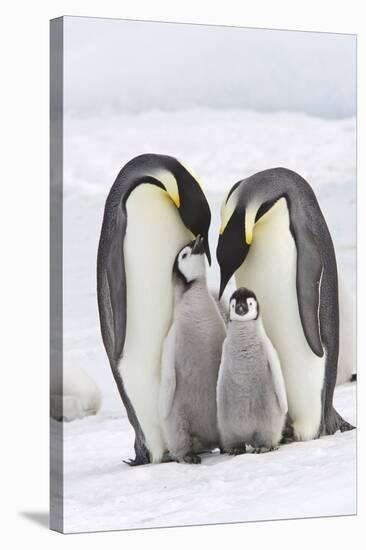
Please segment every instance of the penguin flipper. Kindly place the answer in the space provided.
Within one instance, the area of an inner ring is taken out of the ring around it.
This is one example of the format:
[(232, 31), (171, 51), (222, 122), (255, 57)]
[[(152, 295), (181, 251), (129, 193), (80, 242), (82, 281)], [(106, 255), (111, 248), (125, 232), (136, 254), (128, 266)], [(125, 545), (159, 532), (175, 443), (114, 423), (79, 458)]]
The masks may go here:
[(307, 227), (302, 225), (300, 238), (295, 238), (297, 245), (297, 271), (296, 282), (298, 303), (301, 321), (305, 336), (308, 343), (313, 352), (319, 357), (323, 357), (324, 352), (320, 336), (319, 312), (320, 298), (321, 280), (323, 272), (323, 264), (320, 252), (313, 234)]
[(118, 362), (122, 354), (125, 339), (126, 327), (126, 282), (124, 262), (123, 247), (127, 221), (126, 215), (121, 206), (115, 210), (113, 218), (105, 214), (99, 247), (97, 267), (98, 287), (98, 301), (103, 341), (111, 363)]
[(173, 404), (176, 386), (175, 355), (175, 342), (176, 336), (174, 323), (170, 329), (165, 339), (163, 346), (161, 369), (161, 381), (159, 399), (160, 414), (164, 420), (169, 416)]

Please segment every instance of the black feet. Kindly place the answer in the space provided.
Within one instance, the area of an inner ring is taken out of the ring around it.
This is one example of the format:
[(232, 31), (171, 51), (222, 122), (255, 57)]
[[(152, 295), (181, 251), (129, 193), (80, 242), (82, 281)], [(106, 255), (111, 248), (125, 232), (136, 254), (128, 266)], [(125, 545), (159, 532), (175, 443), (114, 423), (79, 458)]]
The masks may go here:
[(199, 464), (201, 463), (201, 459), (200, 456), (193, 452), (189, 452), (191, 453), (187, 453), (183, 458), (182, 461), (189, 464)]
[(165, 452), (164, 453), (161, 462), (164, 463), (173, 462), (174, 460), (168, 451), (167, 451)]
[(237, 456), (246, 453), (246, 447), (245, 445), (241, 445), (241, 446), (229, 448), (227, 451), (229, 455)]
[(347, 422), (348, 421), (343, 420), (339, 427), (340, 431), (343, 432), (352, 430), (356, 428), (356, 427)]
[(282, 438), (280, 442), (281, 444), (285, 444), (293, 442), (295, 440), (294, 431), (289, 419), (287, 417), (285, 426), (282, 433)]
[(273, 446), (267, 447), (261, 446), (263, 447), (257, 447), (253, 449), (253, 453), (256, 454), (260, 454), (274, 451), (279, 449), (279, 446)]
[(150, 462), (150, 460), (145, 457), (137, 457), (136, 455), (135, 459), (133, 459), (123, 460), (124, 463), (132, 467), (149, 464)]
[(145, 465), (150, 463), (150, 455), (148, 450), (144, 443), (136, 437), (134, 446), (135, 450), (135, 459), (123, 460), (124, 463), (132, 467), (136, 466)]
[(328, 417), (325, 423), (325, 429), (321, 431), (323, 435), (331, 435), (335, 433), (335, 432), (339, 430), (342, 432), (349, 431), (355, 429), (355, 427), (342, 418), (334, 408), (332, 412)]

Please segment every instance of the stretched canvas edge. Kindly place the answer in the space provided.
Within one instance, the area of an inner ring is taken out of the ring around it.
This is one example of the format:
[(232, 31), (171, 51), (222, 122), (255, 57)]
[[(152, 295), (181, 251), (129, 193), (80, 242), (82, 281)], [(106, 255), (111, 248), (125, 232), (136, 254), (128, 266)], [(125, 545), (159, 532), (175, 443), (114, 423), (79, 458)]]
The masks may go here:
[[(63, 61), (63, 44), (64, 22), (62, 17), (50, 21), (50, 400), (57, 398), (58, 413), (62, 416), (63, 358), (63, 264), (62, 260), (63, 242)], [(63, 533), (63, 507), (64, 484), (63, 465), (63, 422), (54, 421), (50, 415), (50, 529)], [(51, 400), (50, 405), (50, 414), (55, 405)], [(58, 391), (55, 398), (55, 387)]]

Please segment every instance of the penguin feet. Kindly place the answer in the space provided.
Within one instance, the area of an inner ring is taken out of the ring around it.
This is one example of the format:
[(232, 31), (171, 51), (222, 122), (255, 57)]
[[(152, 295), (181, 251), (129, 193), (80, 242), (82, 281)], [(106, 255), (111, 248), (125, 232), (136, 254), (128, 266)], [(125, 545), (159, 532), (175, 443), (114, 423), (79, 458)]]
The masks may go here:
[(149, 460), (143, 459), (137, 456), (133, 459), (123, 460), (124, 463), (132, 467), (149, 464), (150, 462)]
[(287, 419), (282, 434), (281, 444), (284, 444), (294, 442), (295, 440), (294, 430), (292, 425), (291, 424), (289, 419)]
[(246, 447), (244, 443), (243, 445), (227, 449), (227, 453), (230, 455), (239, 456), (237, 455), (245, 454), (246, 452)]
[(289, 444), (295, 442), (295, 438), (292, 437), (290, 438), (283, 436), (280, 442), (281, 445), (284, 445)]
[(149, 464), (151, 462), (150, 457), (149, 451), (140, 437), (136, 436), (134, 447), (135, 451), (135, 458), (133, 459), (123, 460), (124, 463), (132, 467), (137, 466)]
[(260, 447), (256, 447), (253, 449), (253, 453), (256, 454), (260, 454), (274, 451), (279, 449), (279, 446), (272, 446), (268, 447), (262, 446)]
[(186, 454), (180, 462), (184, 462), (190, 464), (200, 464), (201, 462), (201, 458), (200, 456), (193, 452), (190, 452)]
[(356, 427), (352, 425), (341, 417), (341, 416), (336, 410), (335, 413), (337, 418), (338, 428), (341, 432), (349, 431), (355, 429)]
[(339, 427), (340, 431), (343, 432), (352, 430), (357, 428), (346, 421), (344, 420), (343, 420)]
[(339, 430), (342, 432), (349, 431), (355, 429), (355, 427), (341, 417), (341, 416), (334, 408), (332, 412), (327, 419), (325, 423), (325, 428), (326, 429), (322, 430), (323, 435), (331, 435), (335, 433), (335, 432)]
[(173, 462), (174, 460), (168, 451), (167, 451), (165, 452), (164, 453), (161, 462), (164, 463)]

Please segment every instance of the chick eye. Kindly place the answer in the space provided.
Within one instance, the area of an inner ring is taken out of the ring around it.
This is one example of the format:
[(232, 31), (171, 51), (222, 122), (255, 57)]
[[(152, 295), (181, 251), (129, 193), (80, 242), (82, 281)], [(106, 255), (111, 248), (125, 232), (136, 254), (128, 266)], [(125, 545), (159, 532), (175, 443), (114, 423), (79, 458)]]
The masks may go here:
[(188, 254), (187, 253), (183, 253), (182, 258), (183, 259), (185, 259), (186, 258)]

